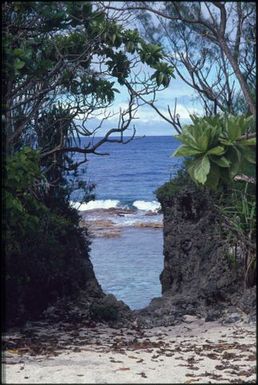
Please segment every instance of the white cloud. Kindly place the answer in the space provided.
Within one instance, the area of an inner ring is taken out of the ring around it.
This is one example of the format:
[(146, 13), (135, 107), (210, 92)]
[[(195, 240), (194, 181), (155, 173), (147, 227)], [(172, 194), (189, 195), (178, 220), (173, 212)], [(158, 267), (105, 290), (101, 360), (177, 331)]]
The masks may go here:
[[(145, 106), (138, 109), (136, 117), (137, 117), (139, 121), (146, 123), (151, 121), (152, 122), (164, 122), (164, 120), (155, 110), (150, 107)], [(192, 107), (185, 107), (185, 106), (181, 104), (177, 104), (177, 111), (176, 109), (177, 114), (179, 114), (181, 119), (190, 119), (189, 115), (192, 114), (201, 114), (202, 111), (200, 109)], [(169, 118), (169, 114), (167, 109), (161, 108), (159, 108), (159, 110), (162, 114), (168, 118)]]
[[(97, 111), (96, 113), (92, 114), (92, 119), (96, 121), (101, 121), (103, 118), (108, 116), (107, 113), (108, 111), (112, 114), (106, 119), (106, 124), (114, 125), (118, 124), (119, 116), (119, 111), (126, 111), (128, 108), (128, 103), (122, 102), (113, 105), (109, 110), (102, 109)], [(139, 107), (135, 115), (135, 120), (131, 123), (157, 123), (161, 124), (165, 123), (165, 120), (151, 107), (147, 105), (144, 105)], [(199, 108), (187, 106), (187, 107), (183, 104), (177, 104), (177, 108), (176, 111), (179, 115), (181, 120), (189, 120), (191, 114), (202, 114), (202, 110)], [(169, 114), (167, 109), (163, 107), (158, 106), (160, 112), (166, 117), (169, 118)], [(83, 115), (78, 115), (78, 121), (83, 119)], [(172, 104), (170, 107), (173, 112)]]

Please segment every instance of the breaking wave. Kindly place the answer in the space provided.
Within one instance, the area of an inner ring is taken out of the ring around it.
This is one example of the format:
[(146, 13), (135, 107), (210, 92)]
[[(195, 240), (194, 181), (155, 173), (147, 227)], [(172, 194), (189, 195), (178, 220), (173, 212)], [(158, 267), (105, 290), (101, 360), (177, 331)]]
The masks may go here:
[(158, 212), (158, 209), (159, 211), (161, 207), (158, 201), (151, 201), (137, 200), (132, 203), (133, 204), (128, 205), (124, 205), (118, 200), (108, 199), (106, 200), (96, 200), (90, 201), (87, 203), (73, 202), (72, 200), (70, 203), (71, 206), (79, 211), (83, 211), (103, 209), (130, 209), (130, 207), (138, 210), (143, 211)]
[(157, 212), (161, 207), (159, 202), (155, 201), (150, 201), (138, 200), (133, 202), (133, 207), (136, 207), (138, 210), (147, 211)]
[(118, 200), (113, 200), (109, 199), (107, 200), (98, 200), (90, 201), (87, 203), (74, 202), (70, 202), (70, 205), (76, 209), (80, 211), (94, 210), (99, 209), (103, 209), (118, 208), (120, 204), (120, 201)]

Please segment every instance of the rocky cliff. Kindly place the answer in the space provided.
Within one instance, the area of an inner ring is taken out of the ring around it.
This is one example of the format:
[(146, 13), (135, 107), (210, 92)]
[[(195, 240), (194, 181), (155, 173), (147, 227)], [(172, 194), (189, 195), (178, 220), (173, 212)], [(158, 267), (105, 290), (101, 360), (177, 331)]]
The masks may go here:
[(170, 290), (172, 294), (185, 292), (193, 297), (202, 297), (207, 303), (223, 301), (237, 291), (241, 290), (243, 286), (243, 272), (244, 264), (240, 257), (233, 255), (231, 258), (229, 245), (221, 240), (221, 219), (216, 209), (208, 192), (197, 189), (194, 185), (183, 187), (168, 199), (161, 200), (162, 208), (164, 215), (164, 269), (161, 275), (162, 293)]
[(111, 295), (105, 295), (96, 279), (91, 262), (87, 259), (89, 277), (85, 289), (76, 299), (67, 302), (67, 299), (63, 299), (45, 312), (47, 319), (86, 322), (90, 323), (96, 321), (106, 322), (115, 327), (127, 326), (131, 324), (147, 327), (162, 325), (172, 325), (183, 320), (185, 315), (204, 317), (208, 322), (220, 318), (233, 322), (247, 315), (255, 319), (256, 307), (256, 292), (254, 287), (245, 290), (244, 283), (244, 261), (239, 253), (235, 253), (235, 249), (226, 241), (222, 219), (214, 203), (214, 196), (206, 190), (197, 188), (194, 184), (179, 177), (179, 180), (167, 183), (158, 190), (157, 196), (161, 204), (164, 217), (164, 268), (160, 276), (162, 291), (162, 297), (154, 298), (148, 306), (141, 310), (131, 311), (128, 306)]
[(169, 182), (157, 191), (157, 196), (161, 204), (164, 217), (164, 268), (160, 276), (163, 294), (161, 298), (153, 299), (150, 305), (138, 314), (140, 316), (153, 315), (155, 324), (168, 324), (186, 314), (203, 316), (208, 320), (217, 319), (228, 311), (232, 313), (236, 312), (255, 313), (255, 305), (256, 301), (255, 288), (244, 289), (244, 262), (240, 253), (235, 253), (235, 249), (224, 240), (223, 231), (223, 222), (214, 204), (214, 198), (210, 192), (198, 188), (192, 183), (187, 183), (182, 179), (180, 185), (176, 182)]

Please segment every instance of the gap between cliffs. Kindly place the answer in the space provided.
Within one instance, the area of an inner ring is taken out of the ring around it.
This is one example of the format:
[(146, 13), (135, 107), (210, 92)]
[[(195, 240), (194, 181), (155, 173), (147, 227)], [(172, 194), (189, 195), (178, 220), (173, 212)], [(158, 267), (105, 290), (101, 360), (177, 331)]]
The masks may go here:
[(214, 205), (211, 194), (205, 190), (197, 189), (193, 184), (183, 185), (177, 185), (169, 182), (158, 190), (157, 197), (161, 204), (164, 218), (164, 268), (160, 276), (160, 280), (162, 288), (162, 297), (154, 298), (148, 306), (140, 310), (132, 310), (124, 303), (116, 299), (114, 295), (105, 295), (96, 279), (91, 261), (87, 260), (90, 279), (86, 283), (85, 290), (72, 301), (62, 301), (47, 309), (44, 314), (49, 319), (56, 320), (61, 318), (65, 321), (82, 322), (91, 325), (102, 321), (112, 327), (129, 327), (133, 325), (140, 327), (168, 326), (180, 323), (185, 315), (204, 317), (208, 322), (222, 318), (231, 321), (232, 313), (236, 320), (244, 316), (254, 319), (256, 315), (256, 287), (245, 289), (243, 281), (243, 262), (240, 254), (233, 266), (229, 256), (229, 247), (218, 234), (218, 229), (221, 225), (221, 219)]

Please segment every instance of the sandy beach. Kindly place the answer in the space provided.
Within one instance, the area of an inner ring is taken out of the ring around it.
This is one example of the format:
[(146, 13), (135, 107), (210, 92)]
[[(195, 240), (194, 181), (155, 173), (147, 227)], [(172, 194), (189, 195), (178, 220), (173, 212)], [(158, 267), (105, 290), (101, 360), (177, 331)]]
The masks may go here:
[(218, 321), (208, 322), (188, 315), (183, 323), (174, 326), (145, 329), (115, 329), (102, 325), (81, 326), (76, 327), (64, 323), (46, 328), (43, 323), (36, 324), (23, 333), (10, 333), (4, 336), (6, 351), (3, 356), (2, 377), (2, 382), (11, 384), (42, 383), (94, 383), (98, 384), (125, 383), (137, 384), (142, 383), (165, 383), (169, 384), (178, 383), (256, 383), (256, 325), (241, 322), (225, 325)]

